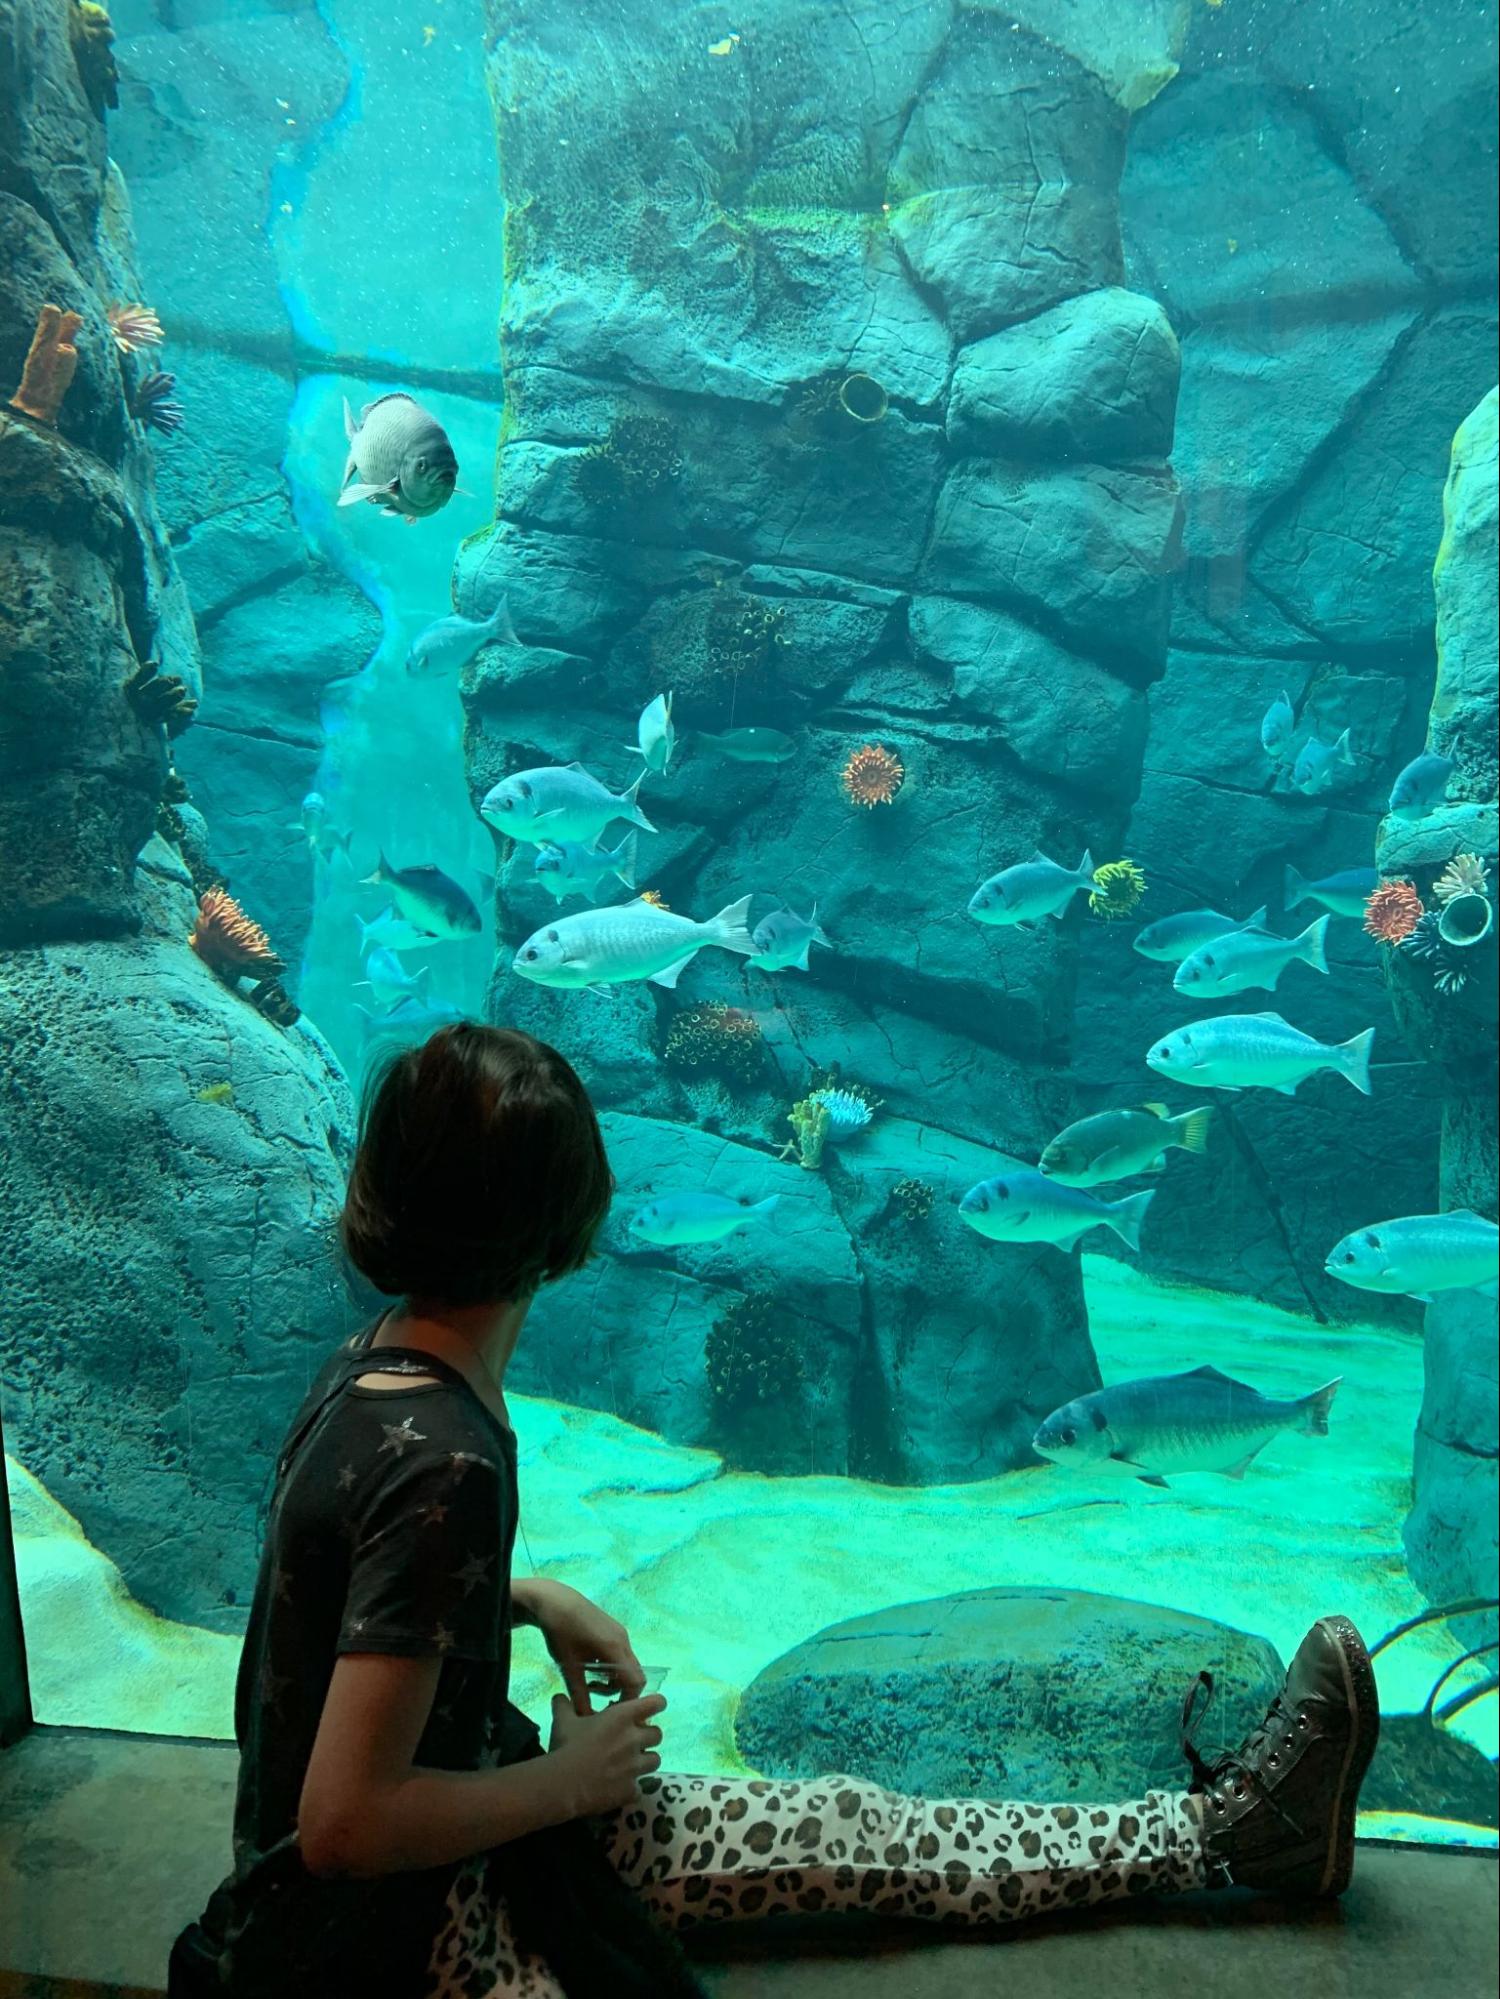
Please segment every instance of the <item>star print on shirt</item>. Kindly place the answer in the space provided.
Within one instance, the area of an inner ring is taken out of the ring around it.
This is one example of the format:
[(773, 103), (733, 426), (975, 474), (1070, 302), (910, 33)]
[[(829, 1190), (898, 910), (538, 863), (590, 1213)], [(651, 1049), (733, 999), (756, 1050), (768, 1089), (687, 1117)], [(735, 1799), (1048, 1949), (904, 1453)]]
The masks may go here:
[(412, 1426), (412, 1419), (409, 1415), (400, 1425), (382, 1424), (384, 1441), (379, 1448), (380, 1453), (390, 1450), (399, 1460), (409, 1446), (425, 1440), (425, 1434), (416, 1432)]
[(456, 1641), (454, 1633), (441, 1623), (436, 1626), (433, 1636), (433, 1641), (440, 1653), (447, 1653), (452, 1649)]
[(419, 1518), (423, 1525), (441, 1525), (446, 1519), (449, 1509), (446, 1504), (439, 1502), (431, 1502), (420, 1510)]
[(454, 1452), (449, 1455), (451, 1477), (456, 1484), (463, 1479), (470, 1465), (486, 1462), (478, 1454), (467, 1452)]
[(354, 1466), (346, 1465), (340, 1469), (337, 1480), (338, 1490), (347, 1491), (352, 1489), (356, 1482), (356, 1472)]
[(465, 1598), (488, 1581), (493, 1556), (476, 1554), (470, 1557), (454, 1575), (453, 1580), (462, 1585)]

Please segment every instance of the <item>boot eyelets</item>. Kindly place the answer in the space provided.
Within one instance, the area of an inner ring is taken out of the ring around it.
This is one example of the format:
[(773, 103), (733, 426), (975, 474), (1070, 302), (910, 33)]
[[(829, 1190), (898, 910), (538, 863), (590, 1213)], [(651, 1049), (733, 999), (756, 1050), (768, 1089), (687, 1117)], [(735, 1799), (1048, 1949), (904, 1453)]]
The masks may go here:
[(1296, 1718), (1298, 1728), (1305, 1731), (1309, 1725), (1307, 1716), (1303, 1713), (1299, 1713)]
[(1268, 1758), (1268, 1763), (1270, 1767), (1278, 1767), (1280, 1762), (1280, 1756), (1278, 1752), (1272, 1752)]

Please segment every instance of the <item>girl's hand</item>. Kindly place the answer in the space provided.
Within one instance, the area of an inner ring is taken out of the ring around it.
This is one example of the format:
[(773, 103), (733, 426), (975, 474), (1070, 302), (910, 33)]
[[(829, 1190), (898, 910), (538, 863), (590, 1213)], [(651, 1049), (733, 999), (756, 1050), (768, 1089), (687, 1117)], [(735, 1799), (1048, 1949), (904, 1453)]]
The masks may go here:
[(592, 1713), (585, 1668), (589, 1662), (608, 1661), (615, 1669), (616, 1684), (626, 1701), (634, 1701), (645, 1687), (645, 1675), (633, 1651), (625, 1627), (576, 1590), (552, 1580), (534, 1578), (515, 1584), (513, 1593), (518, 1611), (541, 1630), (547, 1649), (561, 1671), (574, 1711), (581, 1717)]
[(660, 1768), (656, 1748), (663, 1736), (653, 1719), (667, 1706), (661, 1695), (615, 1702), (597, 1714), (575, 1712), (565, 1695), (554, 1696), (550, 1753), (571, 1817), (583, 1817), (621, 1807), (634, 1799), (640, 1778)]

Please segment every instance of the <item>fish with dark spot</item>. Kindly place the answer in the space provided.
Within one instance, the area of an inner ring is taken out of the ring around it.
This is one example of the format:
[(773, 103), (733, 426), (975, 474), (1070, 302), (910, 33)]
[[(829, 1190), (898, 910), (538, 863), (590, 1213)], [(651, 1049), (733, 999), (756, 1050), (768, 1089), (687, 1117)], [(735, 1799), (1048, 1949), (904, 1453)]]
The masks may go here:
[(1313, 1436), (1327, 1435), (1329, 1413), (1341, 1377), (1290, 1401), (1272, 1398), (1208, 1365), (1180, 1374), (1122, 1382), (1078, 1398), (1050, 1414), (1034, 1435), (1033, 1448), (1042, 1456), (1075, 1470), (1118, 1473), (1164, 1487), (1170, 1474), (1204, 1471), (1241, 1479), (1258, 1453), (1285, 1430)]
[(343, 414), (349, 447), (338, 504), (343, 507), (365, 501), (410, 523), (439, 511), (451, 499), (456, 488), (458, 465), (452, 444), (439, 421), (409, 395), (395, 391), (365, 405), (356, 420), (346, 399)]

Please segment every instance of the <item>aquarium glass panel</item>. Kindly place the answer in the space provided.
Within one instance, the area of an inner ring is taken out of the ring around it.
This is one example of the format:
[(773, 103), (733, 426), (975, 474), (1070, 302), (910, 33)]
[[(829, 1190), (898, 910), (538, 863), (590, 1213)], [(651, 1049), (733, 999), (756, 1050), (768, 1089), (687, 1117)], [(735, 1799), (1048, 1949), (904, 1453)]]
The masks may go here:
[[(34, 1706), (40, 1721), (224, 1738), (276, 1446), (324, 1358), (382, 1308), (337, 1245), (360, 1092), (395, 1052), (464, 1017), (524, 1028), (565, 1052), (599, 1106), (617, 1192), (593, 1261), (537, 1297), (508, 1376), (523, 1499), (517, 1563), (594, 1595), (666, 1673), (668, 1766), (782, 1776), (848, 1768), (899, 1788), (1071, 1798), (1185, 1783), (1177, 1713), (1200, 1670), (1216, 1676), (1210, 1751), (1255, 1723), (1310, 1622), (1346, 1613), (1374, 1647), (1385, 1726), (1361, 1826), (1400, 1839), (1493, 1844), (1496, 1614), (1496, 26), (1494, 6), (1393, 0), (762, 0), (744, 11), (674, 0), (118, 0), (104, 8), (12, 0), (0, 84), (0, 1403)], [(558, 1683), (537, 1633), (517, 1634), (514, 1695), (536, 1712)]]

